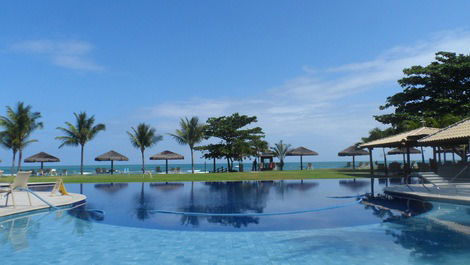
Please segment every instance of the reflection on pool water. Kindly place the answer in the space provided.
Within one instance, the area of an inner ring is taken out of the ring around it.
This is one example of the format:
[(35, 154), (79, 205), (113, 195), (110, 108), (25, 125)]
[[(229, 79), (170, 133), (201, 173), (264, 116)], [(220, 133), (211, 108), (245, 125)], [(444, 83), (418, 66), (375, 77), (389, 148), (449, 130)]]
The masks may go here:
[[(154, 183), (72, 184), (66, 186), (70, 192), (82, 192), (88, 196), (87, 205), (67, 211), (46, 212), (0, 221), (0, 251), (3, 264), (192, 264), (409, 264), (468, 264), (470, 260), (470, 207), (445, 204), (434, 204), (432, 208), (421, 202), (404, 203), (388, 202), (382, 204), (397, 211), (361, 204), (353, 196), (371, 192), (372, 185), (376, 192), (380, 193), (386, 181), (355, 180), (322, 180), (258, 182), (204, 183)], [(253, 216), (195, 216), (157, 213), (158, 210), (211, 213), (258, 213)], [(261, 216), (259, 212), (264, 214), (330, 207), (334, 205), (346, 206), (317, 212), (289, 215)], [(417, 211), (424, 213), (411, 217), (402, 217), (403, 212), (413, 214)], [(376, 203), (382, 201), (381, 196), (367, 200)]]

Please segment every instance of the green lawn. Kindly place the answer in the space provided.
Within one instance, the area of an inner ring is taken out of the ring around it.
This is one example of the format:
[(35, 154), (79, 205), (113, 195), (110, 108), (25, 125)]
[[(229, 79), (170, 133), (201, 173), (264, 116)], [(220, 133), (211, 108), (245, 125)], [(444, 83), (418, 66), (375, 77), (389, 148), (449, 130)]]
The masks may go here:
[[(92, 182), (96, 183), (111, 182), (153, 182), (198, 181), (231, 181), (254, 180), (285, 180), (308, 179), (327, 179), (352, 178), (369, 177), (368, 170), (359, 170), (355, 171), (342, 169), (315, 169), (317, 170), (291, 171), (267, 171), (254, 173), (250, 172), (221, 173), (201, 174), (155, 174), (151, 177), (147, 175), (136, 174), (102, 175), (92, 175), (82, 176), (78, 175), (61, 177), (66, 183), (79, 183)], [(47, 182), (56, 181), (57, 177), (31, 177), (30, 182)], [(0, 177), (0, 182), (11, 182), (12, 177)]]

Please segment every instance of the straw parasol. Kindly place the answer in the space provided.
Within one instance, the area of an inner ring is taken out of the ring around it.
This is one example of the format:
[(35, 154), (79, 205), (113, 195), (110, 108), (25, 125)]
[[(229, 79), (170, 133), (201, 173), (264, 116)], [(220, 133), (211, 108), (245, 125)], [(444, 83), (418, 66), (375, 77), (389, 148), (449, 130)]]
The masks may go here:
[[(403, 147), (399, 148), (396, 148), (391, 150), (386, 153), (389, 155), (406, 154), (407, 154), (407, 149)], [(410, 148), (410, 154), (421, 154), (421, 151), (415, 148)]]
[(298, 147), (294, 149), (293, 149), (288, 152), (287, 151), (287, 156), (300, 156), (300, 167), (302, 171), (303, 169), (303, 160), (302, 162), (303, 156), (313, 156), (318, 155), (318, 153), (304, 147)]
[(352, 156), (352, 166), (354, 170), (355, 168), (355, 156), (369, 155), (369, 152), (358, 147), (358, 144), (356, 144), (349, 147), (338, 153), (338, 156)]
[(181, 155), (173, 152), (171, 151), (166, 150), (162, 152), (154, 155), (150, 157), (150, 160), (165, 160), (166, 162), (166, 174), (168, 174), (168, 160), (183, 160), (184, 158), (185, 157)]
[(43, 166), (44, 162), (60, 162), (60, 159), (56, 157), (44, 152), (41, 152), (29, 157), (24, 160), (25, 163), (31, 163), (40, 162), (41, 164), (41, 169), (43, 169)]
[(113, 174), (114, 170), (114, 161), (128, 161), (129, 159), (125, 156), (115, 151), (111, 150), (111, 151), (105, 153), (95, 158), (95, 161), (111, 161), (111, 175)]
[[(391, 150), (386, 153), (389, 155), (397, 155), (402, 154), (403, 156), (403, 161), (404, 165), (406, 164), (406, 160), (405, 156), (407, 153), (407, 148), (403, 147), (399, 147), (401, 148), (396, 148)], [(415, 148), (409, 148), (409, 154), (421, 154), (421, 151)]]

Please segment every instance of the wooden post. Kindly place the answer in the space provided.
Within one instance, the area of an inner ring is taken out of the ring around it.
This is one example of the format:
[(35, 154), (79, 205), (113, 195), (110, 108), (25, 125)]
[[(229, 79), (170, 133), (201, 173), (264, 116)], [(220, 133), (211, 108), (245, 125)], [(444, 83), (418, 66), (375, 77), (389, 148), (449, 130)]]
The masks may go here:
[(421, 148), (420, 147), (421, 150), (422, 162), (424, 165), (425, 161), (423, 146), (422, 145)]
[(372, 152), (373, 148), (369, 148), (369, 152), (370, 164), (370, 172), (372, 178), (374, 175), (373, 159)]
[(407, 166), (408, 172), (406, 173), (411, 173), (411, 167), (410, 152), (410, 148), (408, 145), (406, 149), (407, 153)]
[(440, 166), (441, 163), (441, 147), (437, 147), (438, 151), (438, 160)]
[(387, 158), (385, 150), (385, 148), (383, 148), (384, 164), (385, 176), (388, 176), (388, 171)]
[(111, 174), (112, 176), (114, 171), (114, 167), (113, 162), (115, 161), (111, 160)]
[(43, 166), (44, 162), (41, 162), (41, 170), (43, 170)]
[(168, 174), (168, 159), (164, 160), (166, 161), (166, 174)]
[(213, 161), (213, 173), (217, 172), (216, 171), (216, 159), (214, 156)]
[(300, 167), (302, 171), (303, 169), (303, 157), (304, 156), (300, 155)]
[(354, 171), (355, 169), (355, 157), (353, 154), (352, 159), (352, 167)]

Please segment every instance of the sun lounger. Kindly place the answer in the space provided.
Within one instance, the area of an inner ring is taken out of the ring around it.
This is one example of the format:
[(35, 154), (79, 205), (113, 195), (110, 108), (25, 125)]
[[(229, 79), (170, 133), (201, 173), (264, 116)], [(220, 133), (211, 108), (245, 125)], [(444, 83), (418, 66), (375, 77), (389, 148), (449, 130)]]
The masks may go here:
[[(14, 179), (12, 184), (6, 189), (4, 189), (0, 190), (0, 193), (7, 193), (6, 201), (5, 205), (6, 207), (8, 203), (8, 199), (9, 195), (11, 195), (13, 207), (16, 208), (15, 198), (14, 197), (14, 193), (15, 193), (22, 189), (28, 189), (28, 182), (29, 178), (31, 175), (31, 171), (19, 171)], [(32, 205), (30, 194), (31, 193), (27, 192), (28, 200), (29, 200), (29, 204)]]

